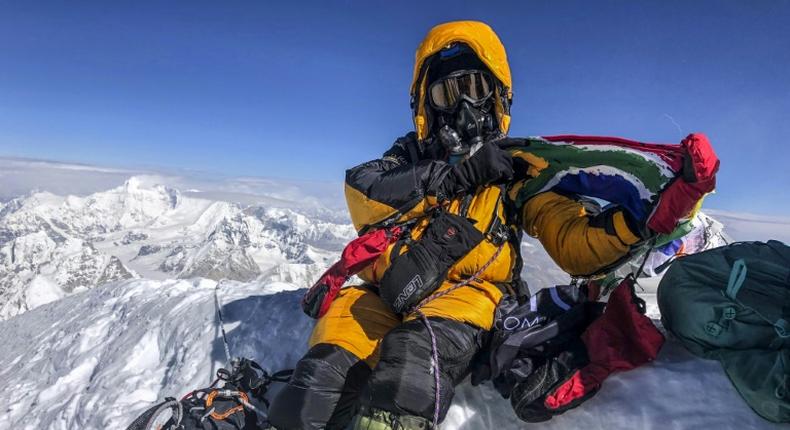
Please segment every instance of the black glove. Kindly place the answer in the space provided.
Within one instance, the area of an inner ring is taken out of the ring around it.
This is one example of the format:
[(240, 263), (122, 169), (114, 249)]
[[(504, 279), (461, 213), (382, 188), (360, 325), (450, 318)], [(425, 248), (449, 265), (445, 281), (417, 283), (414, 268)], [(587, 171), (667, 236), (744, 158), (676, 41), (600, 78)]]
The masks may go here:
[(501, 149), (495, 144), (490, 142), (485, 144), (468, 159), (454, 166), (442, 182), (439, 188), (445, 197), (451, 198), (461, 194), (473, 193), (478, 187), (500, 182), (506, 182), (512, 179), (514, 172), (512, 162), (512, 158), (509, 153)]
[(589, 363), (584, 345), (580, 338), (575, 338), (566, 343), (563, 350), (555, 355), (534, 357), (530, 360), (526, 358), (520, 361), (526, 361), (529, 365), (519, 369), (513, 369), (512, 373), (519, 375), (510, 394), (510, 401), (514, 411), (521, 420), (532, 423), (546, 421), (574, 407), (595, 394), (595, 392), (590, 393), (573, 405), (557, 410), (549, 410), (544, 403), (546, 396), (557, 388), (578, 370)]

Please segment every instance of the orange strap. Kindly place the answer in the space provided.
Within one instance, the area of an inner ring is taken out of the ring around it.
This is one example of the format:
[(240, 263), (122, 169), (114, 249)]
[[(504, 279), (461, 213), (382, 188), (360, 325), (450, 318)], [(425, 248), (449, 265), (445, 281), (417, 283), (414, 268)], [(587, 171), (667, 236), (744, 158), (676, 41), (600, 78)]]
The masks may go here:
[[(226, 419), (235, 413), (243, 411), (244, 407), (242, 404), (229, 408), (229, 409), (221, 413), (214, 411), (211, 412), (210, 416), (216, 420), (224, 420)], [(206, 399), (206, 407), (207, 409), (211, 407), (215, 398), (220, 391), (215, 389), (209, 393)], [(239, 391), (239, 397), (245, 402), (249, 402), (248, 396), (243, 392)]]

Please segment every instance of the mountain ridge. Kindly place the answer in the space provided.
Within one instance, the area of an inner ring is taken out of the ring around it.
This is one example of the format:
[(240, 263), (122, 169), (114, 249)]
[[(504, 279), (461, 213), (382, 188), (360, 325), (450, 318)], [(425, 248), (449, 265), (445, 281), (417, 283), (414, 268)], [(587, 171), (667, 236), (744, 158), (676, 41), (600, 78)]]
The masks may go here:
[(84, 196), (60, 196), (47, 192), (36, 192), (13, 199), (0, 207), (0, 318), (8, 318), (47, 301), (28, 293), (30, 288), (48, 298), (58, 298), (112, 281), (142, 277), (158, 279), (196, 277), (250, 281), (266, 275), (307, 285), (330, 264), (344, 244), (356, 235), (349, 224), (317, 219), (291, 209), (217, 201), (186, 196), (177, 189), (160, 184), (146, 185), (141, 178), (133, 176), (118, 187)]

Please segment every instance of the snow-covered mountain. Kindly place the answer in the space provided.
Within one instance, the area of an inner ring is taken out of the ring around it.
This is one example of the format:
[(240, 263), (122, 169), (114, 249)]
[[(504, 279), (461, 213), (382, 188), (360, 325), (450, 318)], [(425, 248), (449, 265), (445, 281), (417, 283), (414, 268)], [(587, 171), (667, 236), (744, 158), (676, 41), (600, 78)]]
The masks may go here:
[(85, 196), (121, 186), (133, 175), (144, 188), (164, 183), (169, 187), (177, 189), (185, 196), (214, 200), (230, 201), (242, 204), (297, 209), (301, 212), (322, 218), (343, 221), (347, 220), (344, 203), (342, 182), (322, 182), (254, 177), (234, 177), (211, 172), (171, 169), (141, 169), (119, 168), (53, 161), (4, 157), (0, 156), (0, 204), (17, 197), (44, 190), (57, 195), (68, 195)]
[[(224, 360), (213, 296), (217, 280), (228, 279), (219, 288), (232, 354), (253, 358), (271, 370), (289, 367), (303, 354), (313, 321), (303, 315), (298, 304), (302, 290), (332, 262), (355, 233), (344, 212), (321, 204), (317, 199), (300, 200), (297, 187), (266, 191), (266, 180), (233, 180), (219, 188), (184, 188), (185, 182), (157, 176), (133, 176), (113, 188), (80, 195), (61, 195), (38, 191), (0, 202), (0, 343), (0, 383), (7, 389), (0, 391), (0, 428), (39, 429), (98, 429), (123, 428), (140, 412), (164, 396), (176, 396), (207, 384)], [(652, 365), (609, 378), (600, 393), (583, 406), (534, 428), (775, 428), (754, 414), (738, 396), (718, 364), (695, 358), (670, 340)], [(461, 385), (442, 429), (532, 428), (515, 417), (508, 402), (490, 388)], [(569, 280), (534, 239), (525, 238), (520, 248), (524, 259), (523, 275), (533, 290)], [(642, 282), (650, 316), (658, 318), (654, 282)], [(790, 224), (770, 220), (779, 240), (789, 236)], [(749, 219), (743, 218), (737, 239), (749, 239)], [(75, 169), (47, 165), (59, 178)]]
[(201, 277), (211, 279), (284, 281), (306, 286), (332, 262), (347, 241), (356, 236), (351, 224), (306, 215), (293, 209), (256, 205), (248, 206), (225, 201), (191, 197), (165, 185), (146, 185), (140, 177), (132, 177), (119, 187), (85, 196), (59, 196), (45, 192), (37, 192), (8, 201), (0, 207), (0, 318), (7, 318), (64, 296), (113, 281), (141, 277), (156, 279)]

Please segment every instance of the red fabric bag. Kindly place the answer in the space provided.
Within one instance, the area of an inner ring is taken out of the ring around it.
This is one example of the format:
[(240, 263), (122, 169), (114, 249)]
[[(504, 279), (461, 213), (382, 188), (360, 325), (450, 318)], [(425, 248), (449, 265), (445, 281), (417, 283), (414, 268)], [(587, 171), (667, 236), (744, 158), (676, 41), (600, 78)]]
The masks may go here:
[(332, 265), (304, 295), (301, 303), (303, 311), (312, 318), (319, 318), (324, 315), (348, 278), (359, 272), (385, 252), (388, 246), (398, 240), (402, 231), (400, 227), (392, 227), (373, 230), (353, 240), (344, 248), (339, 261)]
[(588, 398), (598, 390), (605, 379), (613, 372), (630, 370), (654, 360), (664, 342), (664, 338), (649, 318), (644, 315), (634, 301), (633, 278), (628, 276), (612, 293), (602, 316), (595, 320), (585, 331), (582, 336), (589, 359), (589, 364), (573, 373), (571, 377), (546, 396), (544, 405), (547, 409), (557, 411), (574, 407)]

